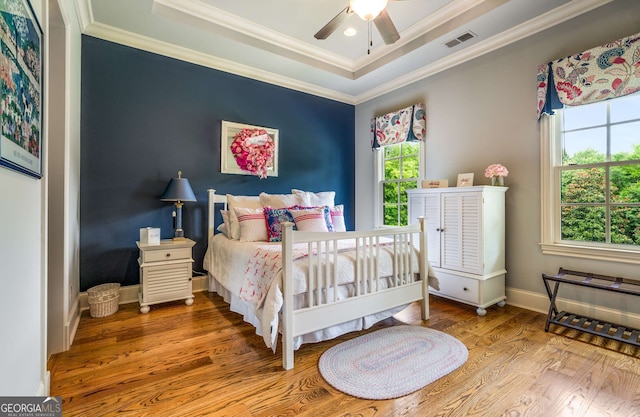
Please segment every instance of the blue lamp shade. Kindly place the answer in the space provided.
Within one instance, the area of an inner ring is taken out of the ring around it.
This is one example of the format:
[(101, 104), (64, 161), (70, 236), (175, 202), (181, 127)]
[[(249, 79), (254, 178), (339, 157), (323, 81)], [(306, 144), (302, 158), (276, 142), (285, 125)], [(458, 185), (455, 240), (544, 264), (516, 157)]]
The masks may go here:
[(193, 202), (197, 201), (189, 182), (188, 179), (181, 177), (181, 171), (178, 171), (178, 178), (172, 178), (166, 188), (161, 198), (161, 201), (170, 201), (175, 203), (176, 210), (173, 214), (175, 218), (175, 232), (173, 240), (185, 240), (184, 233), (182, 226), (182, 208), (183, 202)]
[(178, 178), (172, 178), (166, 188), (161, 198), (162, 201), (185, 202), (197, 201), (188, 179), (184, 178), (181, 178), (181, 171), (178, 171)]

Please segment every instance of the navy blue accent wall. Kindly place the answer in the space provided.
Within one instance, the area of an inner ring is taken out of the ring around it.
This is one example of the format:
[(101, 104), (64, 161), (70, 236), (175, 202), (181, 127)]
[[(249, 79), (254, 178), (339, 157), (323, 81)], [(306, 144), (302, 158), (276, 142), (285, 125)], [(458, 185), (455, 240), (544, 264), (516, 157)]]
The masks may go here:
[[(197, 203), (185, 203), (183, 210), (183, 227), (186, 236), (198, 242), (194, 248), (194, 269), (200, 271), (207, 243), (207, 188), (215, 188), (219, 194), (257, 195), (261, 192), (284, 194), (295, 188), (312, 191), (336, 190), (336, 203), (344, 203), (347, 228), (353, 228), (355, 175), (354, 168), (354, 107), (349, 105), (146, 52), (86, 36), (82, 37), (82, 83), (80, 249), (80, 284), (82, 292), (100, 283), (113, 282), (130, 285), (139, 284), (136, 241), (141, 227), (160, 227), (162, 239), (173, 236), (172, 205), (158, 200), (169, 180), (179, 169), (190, 182), (198, 199)], [(279, 176), (261, 180), (255, 176), (220, 174), (220, 133), (223, 120), (279, 129)]]

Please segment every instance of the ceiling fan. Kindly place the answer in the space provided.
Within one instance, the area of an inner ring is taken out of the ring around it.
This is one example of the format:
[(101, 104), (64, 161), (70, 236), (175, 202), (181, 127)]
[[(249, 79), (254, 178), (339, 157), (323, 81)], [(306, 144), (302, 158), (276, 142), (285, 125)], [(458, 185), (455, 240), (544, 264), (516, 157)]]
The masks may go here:
[[(325, 39), (330, 35), (351, 15), (355, 12), (364, 20), (375, 24), (385, 44), (392, 44), (401, 38), (386, 9), (388, 0), (349, 0), (349, 5), (345, 8), (313, 36), (319, 40)], [(400, 0), (389, 0), (391, 1), (402, 1)]]

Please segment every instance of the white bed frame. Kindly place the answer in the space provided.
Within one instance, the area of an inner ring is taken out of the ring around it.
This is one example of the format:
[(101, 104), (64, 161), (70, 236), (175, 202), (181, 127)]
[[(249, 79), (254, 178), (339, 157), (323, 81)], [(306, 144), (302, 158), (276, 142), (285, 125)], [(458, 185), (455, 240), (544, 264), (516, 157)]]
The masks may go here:
[[(294, 367), (294, 337), (417, 301), (421, 301), (421, 315), (423, 320), (429, 319), (428, 289), (427, 244), (423, 218), (418, 224), (404, 227), (379, 229), (368, 231), (338, 232), (326, 233), (294, 231), (292, 223), (285, 224), (283, 228), (282, 250), (283, 256), (283, 284), (284, 300), (281, 314), (283, 353), (283, 367), (288, 370)], [(335, 292), (323, 290), (336, 286), (335, 265), (330, 264), (329, 259), (337, 254), (337, 242), (346, 239), (356, 240), (355, 270), (356, 295), (345, 299), (335, 299)], [(309, 273), (309, 278), (307, 298), (309, 307), (298, 309), (293, 309), (293, 251), (291, 246), (295, 243), (307, 243), (310, 255), (306, 257)], [(393, 249), (394, 269), (393, 276), (394, 286), (380, 290), (380, 278), (376, 262), (376, 253), (381, 249), (377, 243), (384, 237), (393, 237)], [(226, 209), (226, 196), (215, 194), (215, 190), (208, 189), (208, 234), (210, 239), (215, 232), (215, 204), (224, 204)], [(408, 243), (419, 248), (418, 264), (419, 280), (411, 271), (412, 255)]]

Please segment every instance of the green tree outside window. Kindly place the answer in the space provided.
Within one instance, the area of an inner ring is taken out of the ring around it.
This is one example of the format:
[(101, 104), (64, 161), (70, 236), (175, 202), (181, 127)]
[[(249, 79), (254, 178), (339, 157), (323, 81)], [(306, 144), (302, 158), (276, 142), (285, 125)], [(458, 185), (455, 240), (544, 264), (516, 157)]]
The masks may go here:
[(384, 156), (384, 177), (382, 181), (383, 203), (383, 225), (388, 226), (402, 226), (408, 224), (408, 202), (406, 190), (417, 188), (420, 174), (420, 142), (405, 142), (400, 144), (388, 146), (383, 148)]

